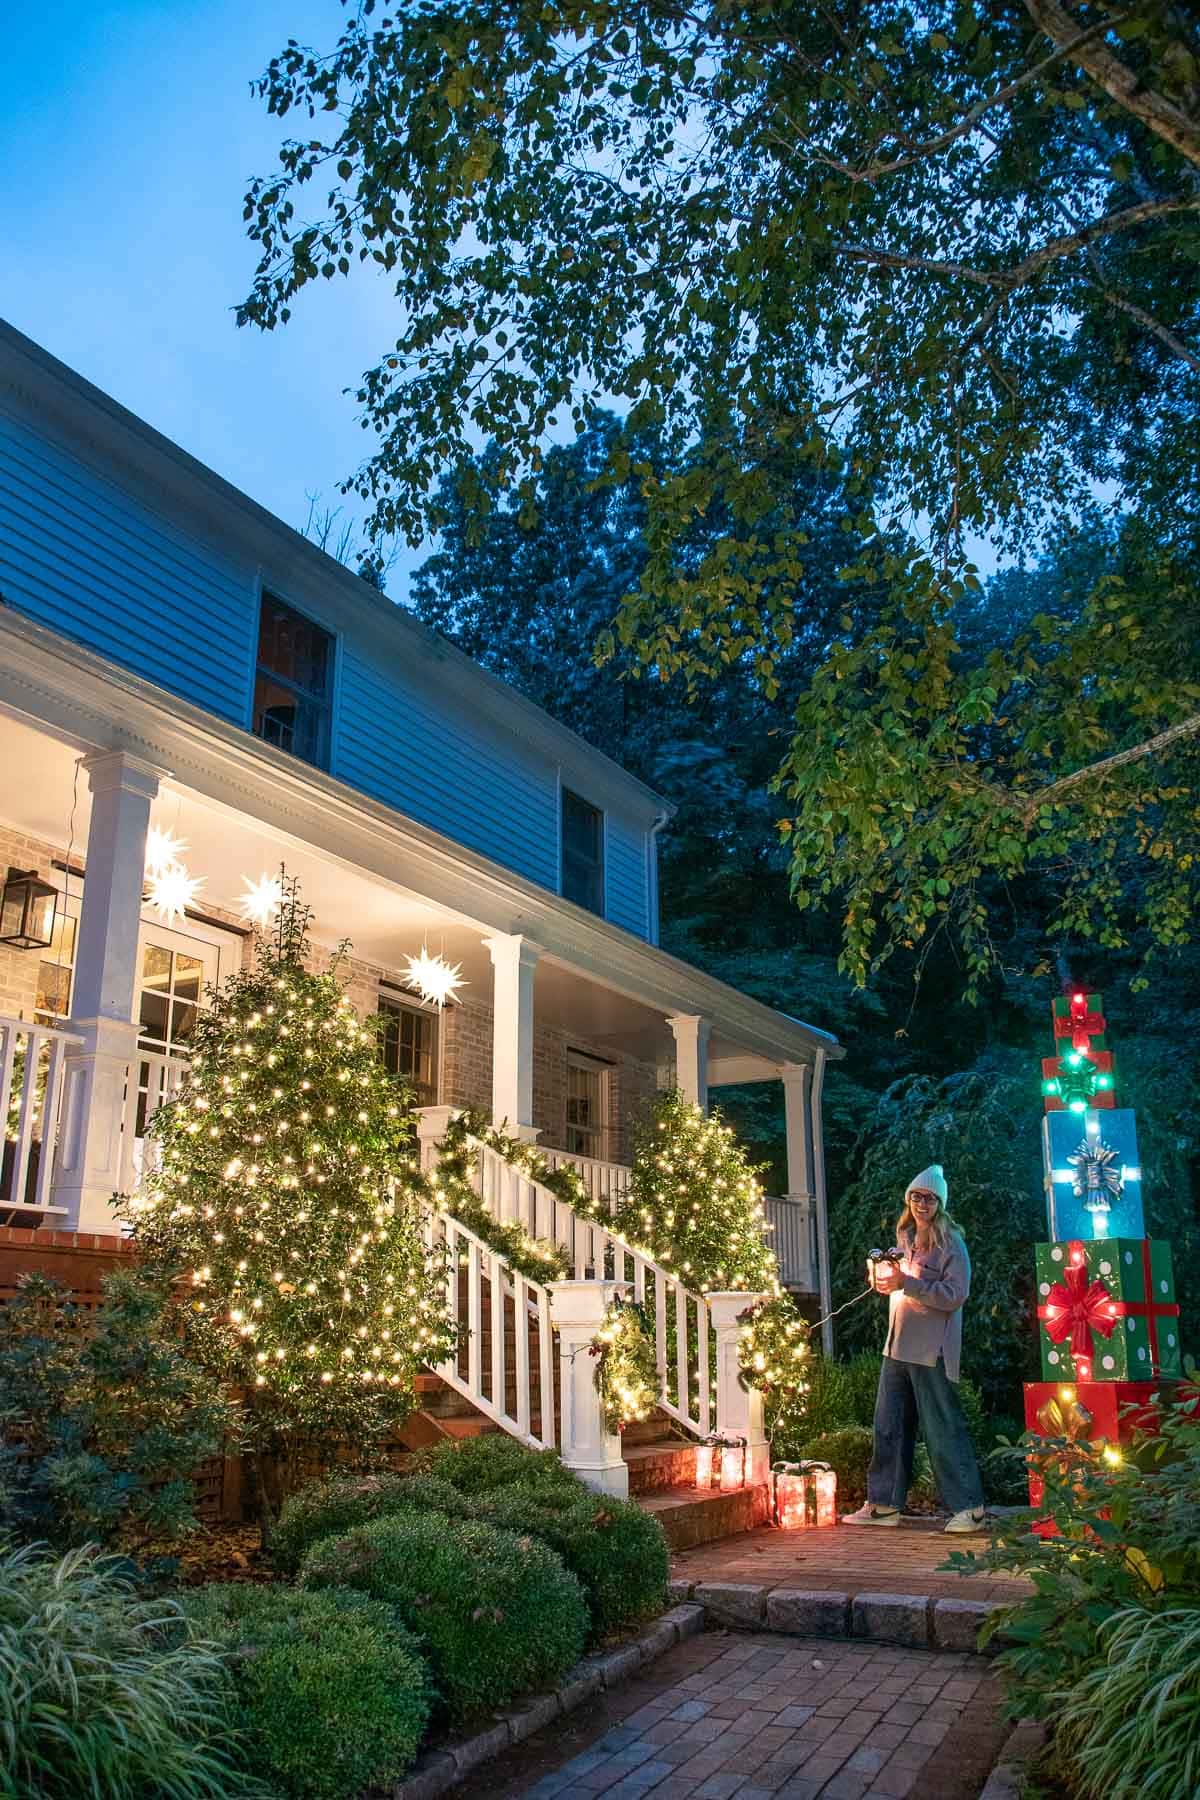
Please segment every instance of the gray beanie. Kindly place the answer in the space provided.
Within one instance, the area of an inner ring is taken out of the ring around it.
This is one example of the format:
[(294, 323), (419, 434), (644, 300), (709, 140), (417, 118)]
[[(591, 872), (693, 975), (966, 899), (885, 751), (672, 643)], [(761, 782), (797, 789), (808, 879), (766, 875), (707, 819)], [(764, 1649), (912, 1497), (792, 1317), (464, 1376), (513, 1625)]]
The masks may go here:
[(908, 1183), (905, 1192), (906, 1196), (915, 1189), (924, 1189), (936, 1194), (943, 1208), (947, 1205), (948, 1189), (942, 1166), (934, 1163), (926, 1168)]

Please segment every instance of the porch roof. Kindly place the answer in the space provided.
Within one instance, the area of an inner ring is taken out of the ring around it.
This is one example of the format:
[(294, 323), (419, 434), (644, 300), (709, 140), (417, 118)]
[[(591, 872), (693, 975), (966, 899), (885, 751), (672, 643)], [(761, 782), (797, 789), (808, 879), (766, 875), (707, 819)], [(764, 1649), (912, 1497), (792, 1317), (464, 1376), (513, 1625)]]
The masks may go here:
[[(583, 1005), (579, 982), (588, 984), (595, 1034), (631, 1050), (651, 1048), (651, 1023), (673, 1013), (699, 1014), (712, 1021), (711, 1084), (767, 1078), (783, 1064), (844, 1056), (835, 1037), (751, 998), (687, 963), (338, 781), (18, 615), (0, 610), (0, 707), (42, 733), (44, 781), (32, 766), (31, 746), (11, 742), (4, 763), (24, 769), (19, 795), (26, 830), (63, 844), (72, 783), (71, 752), (123, 749), (165, 771), (169, 804), (158, 823), (178, 825), (193, 846), (192, 867), (213, 866), (233, 884), (212, 898), (235, 903), (242, 873), (252, 877), (286, 857), (316, 909), (321, 938), (354, 937), (356, 955), (385, 964), (394, 960), (398, 934), (439, 936), (481, 993), (488, 962), (482, 940), (489, 933), (521, 934), (540, 949), (539, 980), (547, 1003), (567, 1013)], [(74, 844), (86, 843), (86, 783), (80, 783)]]

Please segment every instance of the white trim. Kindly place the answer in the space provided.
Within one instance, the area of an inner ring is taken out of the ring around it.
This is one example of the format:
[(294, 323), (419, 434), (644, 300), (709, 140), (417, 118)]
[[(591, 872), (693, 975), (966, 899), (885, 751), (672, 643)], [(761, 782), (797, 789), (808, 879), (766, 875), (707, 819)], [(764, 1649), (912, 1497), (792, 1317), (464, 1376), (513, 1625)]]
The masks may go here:
[[(254, 821), (267, 831), (317, 847), (329, 858), (405, 891), (486, 933), (524, 933), (539, 943), (547, 957), (661, 1013), (701, 1013), (744, 1051), (774, 1063), (811, 1060), (819, 1046), (834, 1060), (845, 1054), (831, 1035), (779, 1013), (639, 938), (317, 770), (267, 746), (237, 726), (182, 700), (18, 614), (0, 608), (0, 704), (80, 750), (121, 748), (152, 760), (205, 799)], [(419, 869), (420, 889), (408, 889), (396, 872)]]

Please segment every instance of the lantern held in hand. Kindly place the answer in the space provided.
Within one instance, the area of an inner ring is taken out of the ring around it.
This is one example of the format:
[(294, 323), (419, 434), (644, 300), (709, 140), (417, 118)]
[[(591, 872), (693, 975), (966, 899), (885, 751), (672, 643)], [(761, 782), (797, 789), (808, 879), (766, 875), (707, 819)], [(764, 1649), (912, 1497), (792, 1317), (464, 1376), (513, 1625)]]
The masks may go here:
[(896, 1273), (904, 1257), (904, 1251), (896, 1246), (886, 1250), (873, 1248), (867, 1252), (867, 1273), (869, 1285), (877, 1289), (879, 1277), (890, 1278)]

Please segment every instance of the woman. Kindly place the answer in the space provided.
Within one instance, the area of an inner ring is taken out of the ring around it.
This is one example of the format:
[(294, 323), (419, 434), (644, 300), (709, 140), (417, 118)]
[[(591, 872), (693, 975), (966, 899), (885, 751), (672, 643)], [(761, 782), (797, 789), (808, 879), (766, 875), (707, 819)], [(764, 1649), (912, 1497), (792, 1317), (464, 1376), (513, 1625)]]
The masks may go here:
[(850, 1525), (897, 1527), (910, 1486), (917, 1429), (925, 1437), (938, 1490), (952, 1514), (944, 1530), (952, 1534), (972, 1534), (985, 1530), (982, 1481), (955, 1385), (959, 1381), (963, 1306), (970, 1291), (970, 1261), (963, 1238), (946, 1211), (947, 1186), (941, 1165), (925, 1168), (909, 1185), (897, 1227), (897, 1244), (906, 1253), (897, 1270), (875, 1277), (876, 1290), (889, 1296), (889, 1321), (875, 1408), (873, 1453), (868, 1473), (866, 1505), (842, 1521)]

